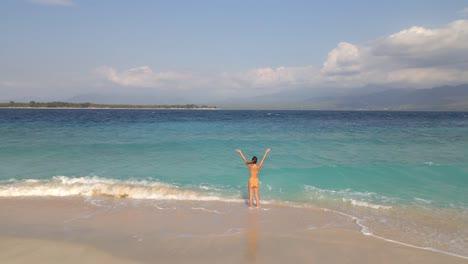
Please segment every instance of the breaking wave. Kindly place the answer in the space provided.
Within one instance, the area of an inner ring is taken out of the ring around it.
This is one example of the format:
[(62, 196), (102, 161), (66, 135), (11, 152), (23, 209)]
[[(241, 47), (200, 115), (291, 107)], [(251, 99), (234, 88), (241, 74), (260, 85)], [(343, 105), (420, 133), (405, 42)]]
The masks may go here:
[(0, 197), (48, 196), (64, 197), (69, 196), (98, 197), (109, 197), (122, 198), (145, 199), (168, 200), (190, 200), (213, 201), (219, 200), (226, 201), (231, 201), (228, 199), (224, 199), (218, 196), (197, 191), (181, 189), (177, 186), (165, 183), (154, 181), (121, 180), (109, 179), (98, 177), (78, 177), (56, 176), (51, 179), (40, 180), (36, 179), (18, 180), (11, 180), (0, 182)]

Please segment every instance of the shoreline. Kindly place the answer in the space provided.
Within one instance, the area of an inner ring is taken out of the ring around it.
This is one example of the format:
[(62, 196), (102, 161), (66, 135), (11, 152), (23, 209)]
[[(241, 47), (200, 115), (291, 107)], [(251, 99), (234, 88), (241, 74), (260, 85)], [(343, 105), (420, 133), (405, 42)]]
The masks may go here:
[(78, 110), (82, 109), (87, 110), (114, 110), (112, 109), (119, 110), (219, 110), (219, 108), (143, 108), (145, 107), (137, 108), (138, 107), (132, 108), (127, 108), (99, 107), (46, 107), (0, 107), (0, 109), (58, 109), (62, 110), (67, 109), (74, 110)]
[[(312, 208), (296, 208), (278, 205), (266, 204), (261, 209), (248, 209), (243, 202), (235, 203), (196, 201), (141, 201), (129, 199), (114, 199), (86, 200), (78, 197), (56, 198), (33, 198), (0, 198), (0, 212), (10, 212), (0, 218), (0, 244), (17, 242), (27, 247), (47, 241), (52, 241), (59, 249), (62, 242), (72, 253), (84, 246), (87, 251), (91, 248), (122, 260), (129, 260), (144, 263), (153, 263), (157, 255), (158, 261), (166, 263), (185, 263), (189, 261), (196, 263), (240, 263), (246, 260), (251, 263), (282, 263), (292, 257), (295, 263), (308, 263), (312, 260), (328, 263), (467, 263), (468, 258), (435, 251), (361, 233), (359, 225), (355, 220), (343, 215)], [(14, 246), (0, 254), (0, 260), (11, 256)], [(63, 251), (43, 250), (51, 258)], [(34, 254), (23, 253), (22, 258), (33, 258)]]
[(213, 108), (152, 108), (128, 108), (98, 107), (91, 107), (87, 108), (81, 107), (0, 107), (0, 109), (49, 109), (68, 110), (66, 109), (74, 110), (78, 110), (82, 109), (89, 110), (150, 110), (216, 110), (239, 111), (305, 111), (328, 112), (422, 112), (422, 113), (426, 112), (430, 113), (431, 112), (452, 113), (450, 112), (459, 113), (468, 113), (468, 109), (464, 110), (427, 110), (416, 109), (412, 110), (380, 109), (274, 109), (236, 108), (223, 108), (219, 107)]

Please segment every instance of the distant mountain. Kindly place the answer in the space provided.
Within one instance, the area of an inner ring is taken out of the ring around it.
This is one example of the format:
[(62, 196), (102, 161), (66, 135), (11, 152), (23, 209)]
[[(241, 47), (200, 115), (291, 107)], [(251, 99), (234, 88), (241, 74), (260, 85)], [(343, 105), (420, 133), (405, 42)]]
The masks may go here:
[(468, 84), (454, 86), (444, 86), (427, 89), (401, 89), (378, 86), (367, 86), (359, 88), (341, 88), (331, 89), (327, 87), (314, 87), (312, 91), (310, 87), (303, 87), (260, 96), (249, 96), (231, 97), (224, 99), (207, 98), (205, 94), (199, 94), (195, 91), (183, 93), (176, 93), (169, 90), (163, 91), (146, 90), (140, 89), (130, 92), (108, 92), (80, 94), (70, 98), (53, 98), (25, 97), (8, 99), (3, 101), (27, 102), (31, 101), (42, 102), (60, 101), (74, 103), (117, 104), (151, 105), (176, 104), (187, 104), (212, 105), (226, 109), (297, 109), (334, 110), (405, 110), (468, 111)]
[(231, 108), (266, 109), (305, 109), (328, 110), (427, 110), (443, 111), (446, 110), (464, 111), (468, 111), (468, 84), (463, 85), (435, 87), (430, 89), (403, 89), (366, 86), (362, 88), (337, 90), (331, 88), (329, 93), (324, 89), (314, 90), (314, 97), (310, 97), (311, 90), (305, 88), (292, 91), (285, 91), (278, 93), (267, 95), (234, 100), (219, 103), (218, 106), (227, 106)]
[[(314, 89), (312, 98), (310, 88), (301, 88), (268, 95), (243, 98), (232, 98), (218, 101), (214, 100), (201, 101), (193, 96), (188, 96), (184, 94), (168, 93), (153, 93), (145, 92), (102, 94), (81, 94), (63, 101), (77, 103), (87, 102), (105, 104), (187, 104), (191, 103), (213, 105), (221, 108), (242, 109), (306, 109), (329, 110), (403, 110), (468, 111), (468, 84), (454, 86), (444, 86), (427, 89), (395, 89), (368, 86), (355, 89)], [(186, 99), (190, 97), (190, 102)]]
[(392, 89), (360, 96), (349, 96), (334, 98), (336, 108), (341, 109), (379, 109), (402, 110), (468, 110), (468, 84), (455, 86), (445, 86), (428, 89)]

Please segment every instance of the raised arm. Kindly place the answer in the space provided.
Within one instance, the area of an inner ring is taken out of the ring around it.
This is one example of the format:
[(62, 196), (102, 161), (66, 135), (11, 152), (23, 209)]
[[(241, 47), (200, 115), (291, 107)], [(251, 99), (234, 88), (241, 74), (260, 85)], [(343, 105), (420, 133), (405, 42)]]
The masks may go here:
[(259, 167), (262, 167), (264, 161), (266, 157), (270, 151), (270, 148), (268, 148), (265, 152), (265, 153), (259, 165)]
[(237, 149), (236, 148), (236, 152), (238, 152), (245, 163), (247, 165), (249, 165), (250, 164), (243, 154), (241, 150)]

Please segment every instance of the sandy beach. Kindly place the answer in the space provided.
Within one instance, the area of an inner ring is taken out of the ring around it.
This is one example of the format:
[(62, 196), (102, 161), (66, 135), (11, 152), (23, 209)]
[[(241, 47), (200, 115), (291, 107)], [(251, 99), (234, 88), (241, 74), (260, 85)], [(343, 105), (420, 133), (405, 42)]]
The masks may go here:
[(276, 204), (266, 204), (260, 209), (249, 209), (243, 202), (167, 201), (145, 201), (126, 199), (102, 199), (94, 201), (68, 197), (64, 199), (56, 198), (0, 198), (0, 263), (99, 263), (282, 263), (286, 262), (301, 263), (468, 263), (467, 259), (390, 242), (370, 236), (363, 235), (354, 220), (348, 217), (316, 208), (301, 208)]

